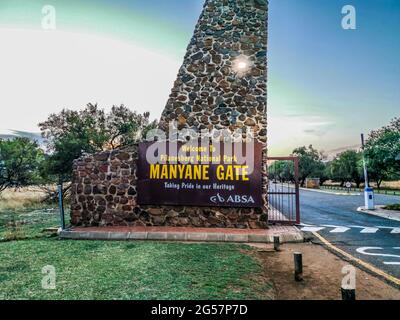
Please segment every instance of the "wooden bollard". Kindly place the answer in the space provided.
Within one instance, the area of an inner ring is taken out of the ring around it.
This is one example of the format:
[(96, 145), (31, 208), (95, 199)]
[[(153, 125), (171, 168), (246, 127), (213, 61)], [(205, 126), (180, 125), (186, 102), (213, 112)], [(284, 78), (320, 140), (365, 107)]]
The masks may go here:
[(276, 251), (280, 251), (280, 237), (278, 236), (274, 236), (273, 241), (274, 239), (274, 250)]
[(352, 301), (356, 300), (356, 294), (355, 289), (352, 289), (344, 288), (342, 286), (341, 290), (342, 296), (342, 300), (348, 300)]
[(294, 254), (294, 265), (295, 271), (294, 273), (295, 281), (299, 281), (297, 282), (303, 281), (303, 270), (302, 257), (302, 253), (296, 252)]

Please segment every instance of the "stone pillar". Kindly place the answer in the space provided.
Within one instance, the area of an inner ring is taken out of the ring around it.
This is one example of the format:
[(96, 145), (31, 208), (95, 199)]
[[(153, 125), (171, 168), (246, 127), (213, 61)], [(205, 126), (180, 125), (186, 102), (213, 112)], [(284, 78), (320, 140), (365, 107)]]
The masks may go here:
[(159, 127), (168, 132), (168, 124), (172, 121), (176, 121), (179, 129), (188, 128), (196, 130), (209, 129), (228, 129), (232, 130), (248, 127), (253, 131), (254, 135), (263, 145), (263, 196), (265, 200), (265, 212), (267, 207), (267, 113), (267, 49), (268, 27), (268, 0), (206, 0), (203, 11), (195, 28), (194, 34), (188, 46), (186, 55), (161, 118)]
[(207, 0), (186, 53), (183, 64), (181, 68), (160, 121), (160, 127), (167, 131), (169, 121), (177, 121), (179, 128), (206, 129), (221, 129), (228, 128), (232, 130), (246, 126), (251, 127), (260, 141), (266, 144), (266, 129), (267, 121), (266, 117), (267, 47), (267, 0)]
[(158, 125), (167, 132), (169, 121), (176, 121), (179, 129), (188, 128), (197, 130), (208, 129), (226, 129), (233, 130), (246, 127), (251, 128), (257, 140), (263, 144), (263, 196), (266, 204), (261, 208), (245, 208), (169, 207), (139, 206), (136, 202), (136, 173), (137, 145), (128, 149), (89, 155), (76, 160), (74, 164), (71, 203), (71, 220), (73, 225), (94, 226), (117, 225), (137, 225), (251, 228), (265, 228), (267, 224), (267, 174), (266, 170), (267, 144), (266, 92), (267, 72), (267, 0), (207, 0), (187, 50), (184, 61)]

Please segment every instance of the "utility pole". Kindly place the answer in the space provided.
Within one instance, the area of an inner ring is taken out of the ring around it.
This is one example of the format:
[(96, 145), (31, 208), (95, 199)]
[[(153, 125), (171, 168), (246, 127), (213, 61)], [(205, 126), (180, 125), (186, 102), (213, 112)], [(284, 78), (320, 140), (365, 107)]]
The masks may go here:
[(364, 134), (361, 134), (362, 151), (363, 163), (364, 172), (365, 186), (364, 191), (365, 209), (368, 210), (375, 210), (374, 201), (374, 190), (369, 185), (368, 174), (365, 156), (365, 147)]
[(364, 134), (361, 134), (362, 151), (363, 161), (364, 178), (365, 180), (365, 188), (369, 187), (368, 175), (366, 163), (365, 157), (365, 153), (364, 151), (365, 147)]

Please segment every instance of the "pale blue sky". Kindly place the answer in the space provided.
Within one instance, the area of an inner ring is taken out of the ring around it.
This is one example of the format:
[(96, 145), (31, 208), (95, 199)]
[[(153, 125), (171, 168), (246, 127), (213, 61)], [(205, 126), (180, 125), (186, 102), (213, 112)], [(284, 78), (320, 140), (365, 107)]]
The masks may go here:
[[(7, 117), (0, 117), (0, 133), (9, 129), (37, 131), (37, 123), (45, 119), (50, 112), (56, 112), (65, 107), (77, 109), (89, 102), (98, 102), (104, 106), (122, 103), (139, 111), (150, 110), (155, 118), (160, 116), (203, 4), (203, 0), (119, 0), (115, 1), (97, 0), (0, 0), (0, 38), (2, 42), (0, 53), (0, 84), (3, 89), (0, 99), (1, 110), (7, 110)], [(268, 93), (270, 149), (273, 154), (287, 154), (297, 145), (313, 144), (320, 149), (329, 150), (359, 143), (359, 133), (384, 125), (392, 118), (400, 115), (400, 0), (270, 0), (269, 13), (269, 74)], [(350, 3), (357, 9), (357, 30), (343, 30), (341, 26), (341, 8)], [(52, 31), (41, 30), (42, 7), (47, 4), (53, 5), (56, 10), (57, 29)]]

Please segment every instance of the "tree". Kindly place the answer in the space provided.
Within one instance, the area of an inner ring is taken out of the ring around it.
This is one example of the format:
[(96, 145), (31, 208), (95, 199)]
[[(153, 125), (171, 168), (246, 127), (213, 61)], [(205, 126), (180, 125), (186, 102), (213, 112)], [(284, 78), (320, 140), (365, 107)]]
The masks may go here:
[(111, 110), (108, 114), (102, 109), (98, 108), (97, 104), (88, 104), (85, 109), (78, 111), (63, 109), (59, 114), (51, 114), (47, 120), (39, 124), (43, 137), (47, 139), (47, 148), (50, 154), (46, 159), (46, 162), (42, 171), (50, 175), (56, 175), (60, 183), (64, 181), (69, 181), (71, 177), (72, 167), (73, 160), (79, 158), (85, 153), (91, 153), (124, 147), (138, 141), (152, 128), (156, 127), (156, 121), (150, 122), (149, 113), (139, 114), (130, 110), (124, 106), (113, 106)]
[(321, 162), (318, 166), (313, 174), (315, 177), (320, 179), (320, 185), (323, 186), (325, 182), (329, 180), (331, 177), (330, 170), (331, 166), (331, 162)]
[(346, 181), (350, 181), (355, 182), (358, 188), (365, 177), (363, 177), (362, 158), (362, 153), (352, 150), (348, 150), (338, 155), (333, 161), (332, 160), (331, 169), (330, 167), (332, 180), (336, 181), (340, 181), (342, 187)]
[(38, 168), (43, 160), (44, 158), (44, 152), (38, 147), (37, 143), (32, 141), (27, 138), (21, 138), (19, 137), (11, 140), (0, 140), (0, 192), (1, 192), (8, 188), (13, 187), (17, 188), (36, 183), (39, 179), (38, 172)]
[(275, 182), (277, 181), (282, 182), (293, 182), (294, 180), (294, 166), (292, 161), (275, 161), (269, 166), (268, 171), (269, 179)]
[(313, 175), (317, 177), (319, 172), (325, 167), (322, 161), (322, 157), (318, 150), (314, 149), (311, 144), (308, 148), (304, 146), (297, 148), (293, 151), (293, 155), (298, 156), (299, 158), (299, 181), (301, 186), (304, 186), (305, 180)]
[(142, 115), (131, 111), (122, 105), (118, 107), (114, 105), (106, 119), (106, 129), (108, 134), (107, 137), (108, 141), (107, 144), (112, 150), (120, 147), (129, 145), (135, 143), (144, 138), (149, 130), (156, 128), (157, 121), (149, 122), (150, 113), (146, 112)]
[(369, 135), (365, 148), (365, 155), (368, 167), (370, 177), (377, 183), (379, 189), (383, 180), (398, 179), (400, 174), (400, 161), (396, 159), (400, 153), (400, 118), (394, 118), (390, 123), (390, 124), (380, 129), (372, 131)]

